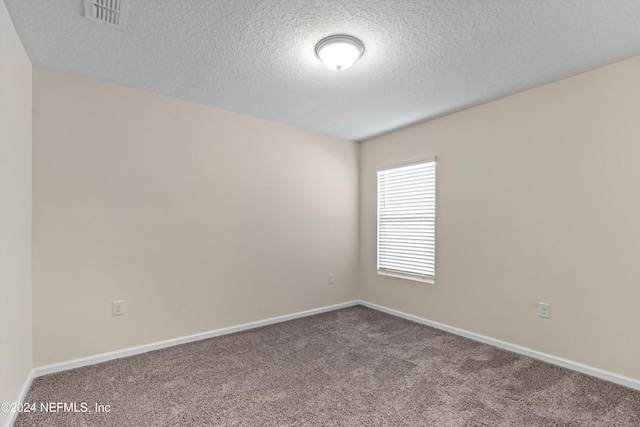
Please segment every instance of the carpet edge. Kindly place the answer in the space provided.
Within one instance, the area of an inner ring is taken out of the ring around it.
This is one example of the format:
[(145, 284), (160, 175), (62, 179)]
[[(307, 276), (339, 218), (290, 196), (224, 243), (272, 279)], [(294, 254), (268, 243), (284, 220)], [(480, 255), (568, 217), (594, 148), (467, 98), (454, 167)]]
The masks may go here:
[(363, 300), (359, 300), (359, 304), (372, 309), (412, 321), (474, 340), (523, 355), (555, 365), (559, 366), (594, 377), (598, 378), (640, 391), (640, 379), (625, 376), (570, 360), (500, 340), (448, 325), (420, 317)]
[(352, 300), (345, 302), (331, 305), (274, 317), (194, 334), (117, 350), (37, 367), (32, 370), (31, 379), (50, 374), (122, 358), (147, 352), (206, 339), (265, 326), (314, 315), (354, 306), (361, 304), (360, 300)]
[[(169, 347), (260, 327), (359, 305), (435, 328), (539, 360), (640, 391), (640, 379), (636, 379), (528, 348), (427, 319), (364, 300), (358, 299), (322, 307), (237, 325), (200, 333), (142, 345), (85, 357), (33, 368), (21, 396), (24, 397), (33, 379), (41, 376), (121, 358)], [(9, 427), (13, 424), (9, 423), (5, 427)]]

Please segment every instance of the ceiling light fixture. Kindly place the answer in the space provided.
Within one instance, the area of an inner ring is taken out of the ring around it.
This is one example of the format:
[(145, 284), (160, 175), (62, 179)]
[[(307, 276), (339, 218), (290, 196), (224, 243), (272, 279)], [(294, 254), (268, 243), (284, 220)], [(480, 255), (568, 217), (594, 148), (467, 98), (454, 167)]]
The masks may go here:
[(358, 60), (364, 51), (364, 46), (361, 41), (354, 37), (346, 35), (333, 35), (320, 40), (315, 47), (316, 54), (323, 63), (329, 68), (333, 70), (340, 71), (345, 70)]

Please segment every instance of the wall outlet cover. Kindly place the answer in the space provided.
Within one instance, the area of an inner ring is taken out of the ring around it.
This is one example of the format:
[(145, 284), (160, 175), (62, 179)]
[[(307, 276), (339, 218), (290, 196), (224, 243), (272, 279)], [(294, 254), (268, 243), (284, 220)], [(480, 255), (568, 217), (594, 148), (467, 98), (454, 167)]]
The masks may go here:
[(540, 302), (538, 305), (538, 316), (542, 318), (546, 318), (549, 319), (550, 317), (550, 304)]
[(121, 301), (113, 301), (112, 304), (112, 316), (117, 316), (124, 315), (124, 301), (120, 300)]

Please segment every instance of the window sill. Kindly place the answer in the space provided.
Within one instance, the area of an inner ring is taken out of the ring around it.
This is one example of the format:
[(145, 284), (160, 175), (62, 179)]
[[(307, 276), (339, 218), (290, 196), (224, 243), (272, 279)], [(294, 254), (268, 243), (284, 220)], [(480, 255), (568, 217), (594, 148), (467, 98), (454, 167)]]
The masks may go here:
[(420, 282), (424, 283), (435, 284), (435, 277), (423, 277), (395, 272), (384, 271), (378, 270), (378, 274), (381, 275), (387, 276)]

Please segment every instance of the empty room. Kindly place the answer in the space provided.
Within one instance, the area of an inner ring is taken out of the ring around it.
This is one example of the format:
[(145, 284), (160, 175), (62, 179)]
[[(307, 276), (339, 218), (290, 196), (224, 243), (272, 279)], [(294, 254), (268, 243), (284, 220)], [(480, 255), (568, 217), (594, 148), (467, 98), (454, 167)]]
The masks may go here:
[(640, 0), (1, 0), (0, 9), (0, 426), (640, 426)]

